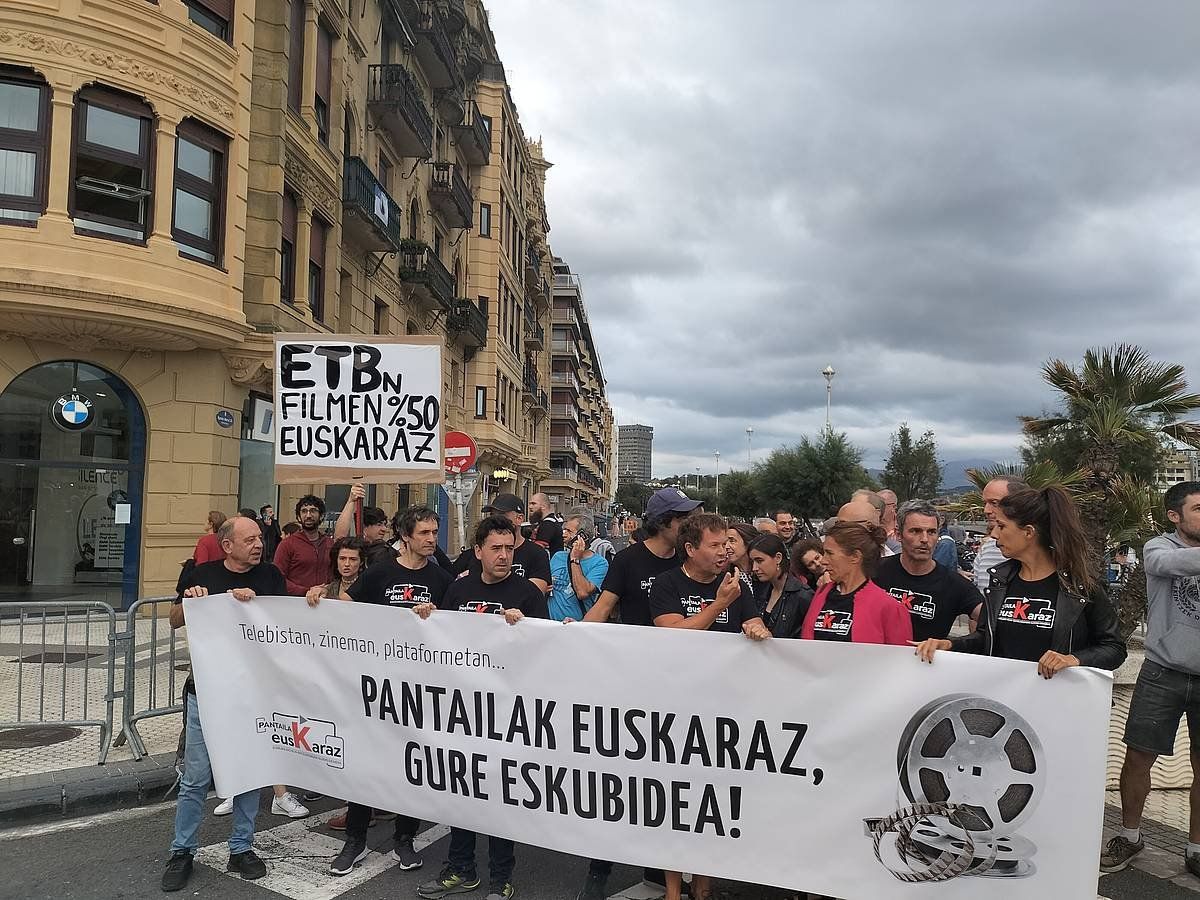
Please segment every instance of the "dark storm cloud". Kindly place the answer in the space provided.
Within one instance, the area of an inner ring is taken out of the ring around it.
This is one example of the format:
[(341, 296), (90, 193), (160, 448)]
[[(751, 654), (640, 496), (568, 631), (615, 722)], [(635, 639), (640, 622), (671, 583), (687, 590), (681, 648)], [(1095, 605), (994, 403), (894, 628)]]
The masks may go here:
[(1130, 339), (1200, 375), (1194, 328), (1200, 275), (1200, 116), (1200, 7), (1192, 3), (877, 3), (554, 2), (503, 0), (490, 13), (526, 132), (546, 139), (552, 247), (583, 275), (589, 313), (618, 420), (655, 426), (656, 471), (712, 467), (714, 451), (743, 466), (749, 424), (757, 452), (817, 431), (824, 423), (824, 365), (835, 365), (833, 419), (878, 463), (898, 421), (936, 430), (944, 456), (1012, 457), (1019, 440), (1015, 416), (1038, 412), (1054, 401), (1039, 379), (1040, 365), (1054, 355), (1075, 361), (1086, 346)]

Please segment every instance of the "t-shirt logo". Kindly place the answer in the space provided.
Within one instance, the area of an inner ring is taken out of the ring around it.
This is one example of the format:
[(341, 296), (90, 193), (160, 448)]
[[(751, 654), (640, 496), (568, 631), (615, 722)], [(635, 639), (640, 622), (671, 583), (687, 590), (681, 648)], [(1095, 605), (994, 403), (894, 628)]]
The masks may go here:
[(1042, 598), (1008, 597), (999, 611), (998, 620), (1012, 624), (1037, 627), (1043, 629), (1052, 629), (1055, 619), (1055, 610), (1050, 601)]
[(934, 619), (936, 614), (936, 606), (931, 595), (902, 588), (893, 587), (888, 592), (904, 605), (907, 611), (916, 617), (928, 620)]
[(504, 611), (502, 604), (494, 602), (475, 601), (461, 604), (459, 607), (459, 612), (465, 612), (483, 614), (502, 614)]
[(648, 600), (651, 589), (656, 577), (657, 576), (651, 576), (640, 581), (640, 587)]
[(525, 568), (523, 564), (517, 563), (513, 563), (511, 567), (512, 573), (517, 575), (521, 577), (525, 577)]
[[(690, 596), (685, 598), (680, 598), (686, 616), (689, 617), (695, 616), (704, 610), (715, 601), (714, 600), (698, 596)], [(727, 607), (719, 613), (715, 621), (723, 624), (729, 622), (729, 608)]]
[(814, 625), (815, 630), (828, 632), (840, 636), (848, 635), (852, 625), (852, 613), (847, 611), (823, 610), (818, 617)]
[(387, 603), (392, 604), (411, 603), (432, 602), (431, 594), (426, 586), (415, 584), (393, 584), (386, 589), (384, 596)]
[(1172, 579), (1172, 593), (1175, 604), (1184, 614), (1194, 619), (1200, 619), (1200, 576), (1177, 576)]

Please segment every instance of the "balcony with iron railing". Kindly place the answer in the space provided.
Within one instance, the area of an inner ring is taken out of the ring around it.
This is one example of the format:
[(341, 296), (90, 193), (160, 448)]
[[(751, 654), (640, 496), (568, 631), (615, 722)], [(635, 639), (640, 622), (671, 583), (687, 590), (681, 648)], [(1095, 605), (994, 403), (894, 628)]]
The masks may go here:
[(578, 379), (572, 372), (566, 371), (551, 371), (551, 383), (552, 387), (562, 387), (570, 389), (578, 395), (580, 391), (580, 384)]
[(343, 161), (343, 225), (351, 239), (370, 251), (394, 252), (401, 246), (401, 231), (402, 211), (370, 170), (366, 163), (358, 157), (349, 157)]
[(579, 422), (579, 412), (574, 404), (566, 403), (552, 403), (550, 412), (553, 419), (566, 420), (570, 420), (575, 422)]
[(435, 90), (453, 89), (458, 91), (462, 86), (462, 78), (451, 41), (437, 3), (432, 0), (422, 0), (419, 5), (420, 14), (416, 21), (414, 29), (417, 39), (414, 51), (431, 87)]
[(535, 320), (525, 317), (524, 342), (527, 349), (532, 350), (543, 350), (545, 343), (545, 334), (543, 326)]
[(417, 293), (432, 306), (444, 307), (455, 299), (455, 287), (453, 277), (431, 248), (422, 242), (409, 239), (401, 242), (400, 255), (400, 278), (402, 282), (414, 284), (418, 288)]
[(453, 335), (461, 338), (464, 346), (479, 348), (487, 344), (488, 332), (488, 315), (469, 299), (459, 299), (454, 301), (453, 307), (447, 319), (447, 329)]
[(434, 130), (432, 119), (426, 107), (417, 84), (405, 67), (397, 64), (377, 64), (368, 66), (368, 109), (391, 139), (396, 150), (405, 156), (426, 159), (431, 156)]
[(550, 478), (555, 479), (573, 481), (577, 481), (578, 472), (576, 468), (558, 467), (552, 467), (550, 471)]
[(451, 163), (433, 163), (432, 168), (432, 176), (429, 189), (430, 202), (440, 213), (448, 225), (453, 228), (471, 228), (473, 220), (473, 199), (470, 188), (462, 173), (461, 166)]
[(553, 324), (563, 324), (572, 326), (577, 332), (580, 328), (580, 321), (574, 309), (570, 307), (556, 307), (552, 309), (551, 320)]
[(537, 254), (532, 247), (527, 247), (525, 257), (525, 270), (526, 286), (531, 290), (535, 288), (540, 277), (541, 262)]
[(574, 340), (556, 340), (551, 340), (551, 351), (554, 356), (558, 356), (570, 358), (577, 366), (581, 363), (581, 359), (577, 345)]
[(485, 167), (489, 162), (491, 146), (491, 137), (487, 124), (474, 100), (468, 102), (466, 120), (452, 128), (459, 151), (469, 164)]

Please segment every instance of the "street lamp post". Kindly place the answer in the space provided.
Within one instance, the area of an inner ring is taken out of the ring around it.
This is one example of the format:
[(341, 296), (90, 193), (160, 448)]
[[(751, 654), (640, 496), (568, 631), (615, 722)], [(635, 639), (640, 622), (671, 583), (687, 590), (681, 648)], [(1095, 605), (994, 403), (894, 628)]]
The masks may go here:
[(752, 457), (752, 437), (754, 430), (752, 426), (748, 426), (746, 429), (747, 440), (748, 464), (748, 471), (752, 468), (753, 464)]
[(828, 365), (821, 373), (824, 377), (827, 383), (827, 399), (826, 422), (826, 430), (831, 432), (831, 407), (832, 381), (836, 373), (832, 365)]
[(715, 454), (716, 463), (715, 482), (714, 511), (719, 513), (719, 488), (720, 466), (720, 451), (716, 449)]
[(700, 488), (700, 479), (701, 467), (696, 465), (695, 470), (696, 475), (695, 478), (695, 488), (698, 492)]

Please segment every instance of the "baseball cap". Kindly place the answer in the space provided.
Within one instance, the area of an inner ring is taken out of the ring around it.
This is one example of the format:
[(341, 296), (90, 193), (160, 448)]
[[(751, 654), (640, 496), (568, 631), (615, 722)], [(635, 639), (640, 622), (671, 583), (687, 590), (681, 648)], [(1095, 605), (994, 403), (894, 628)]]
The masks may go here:
[(500, 493), (495, 496), (490, 503), (482, 508), (482, 512), (489, 513), (493, 512), (498, 513), (518, 512), (524, 514), (525, 510), (524, 505), (518, 496), (511, 493)]
[(645, 512), (646, 518), (657, 518), (672, 512), (690, 512), (702, 505), (701, 501), (691, 499), (681, 489), (671, 487), (658, 490), (648, 500)]

